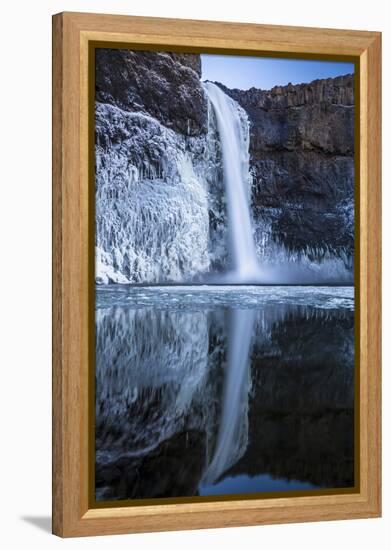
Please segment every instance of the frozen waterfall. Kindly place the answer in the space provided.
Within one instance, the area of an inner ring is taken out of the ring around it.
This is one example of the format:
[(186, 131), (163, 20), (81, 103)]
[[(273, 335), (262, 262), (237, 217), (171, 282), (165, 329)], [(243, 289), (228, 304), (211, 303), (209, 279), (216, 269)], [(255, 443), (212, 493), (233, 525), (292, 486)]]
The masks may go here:
[[(351, 271), (344, 266), (349, 258), (338, 257), (331, 247), (318, 251), (307, 247), (301, 251), (288, 250), (279, 242), (269, 221), (264, 219), (261, 206), (253, 213), (251, 207), (251, 178), (249, 168), (249, 121), (247, 113), (215, 84), (208, 82), (203, 85), (208, 105), (209, 120), (206, 133), (197, 137), (186, 136), (166, 127), (149, 115), (124, 111), (112, 105), (97, 103), (96, 109), (96, 282), (101, 284), (120, 283), (126, 284), (187, 283), (271, 283), (351, 281)], [(347, 218), (353, 209), (346, 207)], [(352, 237), (354, 226), (351, 215)]]
[(229, 249), (232, 272), (230, 276), (233, 282), (249, 282), (259, 280), (260, 271), (258, 263), (251, 219), (249, 199), (250, 180), (249, 167), (249, 124), (247, 115), (240, 117), (240, 106), (216, 85), (210, 82), (205, 82), (204, 87), (212, 106), (216, 119), (221, 144), (228, 219)]

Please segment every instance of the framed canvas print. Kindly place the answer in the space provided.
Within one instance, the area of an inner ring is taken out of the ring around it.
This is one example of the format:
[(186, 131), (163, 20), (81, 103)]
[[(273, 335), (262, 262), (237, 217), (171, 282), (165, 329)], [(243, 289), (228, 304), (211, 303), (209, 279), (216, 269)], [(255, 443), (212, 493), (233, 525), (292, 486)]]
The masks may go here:
[(70, 13), (53, 17), (53, 531), (60, 537), (380, 516), (381, 506), (380, 441), (380, 33)]

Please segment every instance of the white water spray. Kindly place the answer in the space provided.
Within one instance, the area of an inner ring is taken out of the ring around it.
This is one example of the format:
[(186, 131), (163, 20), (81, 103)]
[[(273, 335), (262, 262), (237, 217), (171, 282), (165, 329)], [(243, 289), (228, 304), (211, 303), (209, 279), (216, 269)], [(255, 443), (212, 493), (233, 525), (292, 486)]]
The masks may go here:
[(239, 105), (222, 91), (218, 86), (210, 82), (205, 82), (204, 87), (213, 108), (216, 119), (221, 144), (223, 165), (224, 181), (226, 192), (229, 238), (229, 248), (233, 274), (231, 273), (234, 282), (250, 282), (259, 279), (260, 273), (253, 233), (248, 193), (249, 183), (249, 131), (248, 118), (244, 119), (247, 124), (245, 128), (241, 118)]

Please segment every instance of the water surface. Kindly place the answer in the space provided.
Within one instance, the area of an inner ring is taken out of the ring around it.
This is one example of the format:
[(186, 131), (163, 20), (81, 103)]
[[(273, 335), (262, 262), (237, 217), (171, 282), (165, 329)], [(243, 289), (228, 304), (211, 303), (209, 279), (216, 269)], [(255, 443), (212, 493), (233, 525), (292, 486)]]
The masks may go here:
[(242, 494), (349, 487), (354, 486), (353, 435), (354, 375), (354, 289), (350, 287), (227, 286), (139, 287), (115, 285), (96, 288), (96, 500), (114, 500)]

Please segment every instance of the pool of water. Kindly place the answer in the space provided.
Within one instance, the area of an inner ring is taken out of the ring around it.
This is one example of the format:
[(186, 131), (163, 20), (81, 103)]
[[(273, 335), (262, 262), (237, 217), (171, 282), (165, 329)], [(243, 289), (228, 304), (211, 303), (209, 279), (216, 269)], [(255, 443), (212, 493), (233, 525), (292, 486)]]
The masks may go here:
[(140, 287), (115, 285), (96, 287), (96, 397), (95, 401), (96, 469), (96, 500), (140, 499), (241, 494), (350, 487), (354, 485), (354, 291), (353, 287), (225, 286), (170, 286)]

